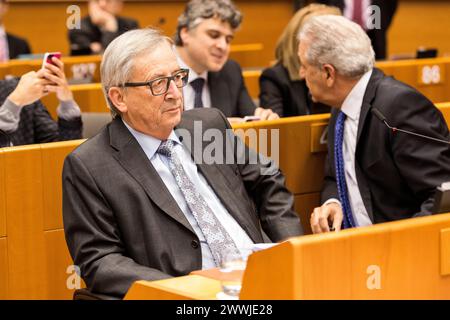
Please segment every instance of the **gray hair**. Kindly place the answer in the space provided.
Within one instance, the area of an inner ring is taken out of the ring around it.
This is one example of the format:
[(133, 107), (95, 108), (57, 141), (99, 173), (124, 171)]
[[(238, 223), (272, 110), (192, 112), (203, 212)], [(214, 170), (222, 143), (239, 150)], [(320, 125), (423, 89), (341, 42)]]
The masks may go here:
[(369, 38), (363, 29), (357, 24), (342, 16), (330, 15), (324, 15), (311, 18), (303, 27), (298, 35), (298, 40), (301, 41), (309, 40), (309, 46), (305, 56), (309, 64), (319, 66), (326, 64), (330, 64), (334, 66), (339, 74), (352, 78), (356, 78), (361, 76), (373, 68), (375, 61), (375, 54)]
[(134, 63), (136, 58), (153, 50), (163, 43), (173, 45), (173, 41), (168, 37), (163, 35), (160, 30), (149, 28), (139, 29), (129, 31), (116, 38), (109, 44), (104, 52), (100, 68), (101, 77), (101, 81), (105, 97), (111, 112), (113, 118), (121, 114), (108, 97), (108, 89), (114, 86), (121, 86), (130, 80), (134, 70)]
[(176, 33), (174, 38), (176, 46), (182, 46), (183, 44), (180, 34), (181, 30), (186, 27), (189, 30), (193, 29), (205, 19), (214, 18), (218, 18), (222, 21), (229, 23), (232, 29), (237, 29), (242, 21), (242, 14), (234, 5), (231, 0), (191, 0), (186, 6), (184, 12), (179, 16)]

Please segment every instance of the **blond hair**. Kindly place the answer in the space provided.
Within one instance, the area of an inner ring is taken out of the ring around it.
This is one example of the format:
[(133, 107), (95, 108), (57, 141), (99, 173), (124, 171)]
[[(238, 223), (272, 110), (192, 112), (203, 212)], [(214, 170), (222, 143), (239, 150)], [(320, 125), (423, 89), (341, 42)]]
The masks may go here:
[(299, 44), (299, 41), (297, 37), (300, 29), (309, 18), (320, 15), (341, 15), (340, 9), (336, 7), (319, 4), (310, 4), (300, 10), (293, 16), (284, 30), (277, 43), (275, 52), (276, 60), (284, 66), (288, 71), (291, 81), (301, 80), (299, 75), (300, 63), (297, 53)]

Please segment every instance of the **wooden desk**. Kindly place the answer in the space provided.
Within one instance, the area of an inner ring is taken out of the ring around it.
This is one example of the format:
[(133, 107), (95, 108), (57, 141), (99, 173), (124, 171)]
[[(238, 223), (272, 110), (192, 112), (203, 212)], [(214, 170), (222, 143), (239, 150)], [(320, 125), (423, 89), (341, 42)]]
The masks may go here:
[[(244, 277), (240, 298), (244, 300), (267, 299), (298, 299), (302, 300), (317, 299), (450, 299), (450, 214), (445, 214), (393, 222), (345, 230), (338, 233), (305, 236), (293, 238), (269, 249), (254, 253), (249, 258)], [(211, 299), (220, 291), (218, 280), (196, 275), (191, 275), (162, 281), (146, 282), (140, 281), (133, 284), (125, 298), (130, 299)]]
[(62, 200), (61, 189), (61, 178), (62, 166), (65, 156), (81, 143), (80, 139), (74, 141), (32, 145), (0, 149), (0, 220), (0, 297), (7, 299), (71, 299), (74, 289), (67, 289), (66, 282), (69, 275), (65, 272), (72, 263), (65, 242), (62, 221), (61, 206)]

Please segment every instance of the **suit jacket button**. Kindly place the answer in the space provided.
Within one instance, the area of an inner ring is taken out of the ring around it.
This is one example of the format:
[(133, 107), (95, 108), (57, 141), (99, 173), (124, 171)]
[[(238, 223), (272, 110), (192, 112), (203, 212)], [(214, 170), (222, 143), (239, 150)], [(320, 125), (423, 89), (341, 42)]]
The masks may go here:
[(199, 246), (199, 242), (196, 240), (192, 240), (191, 245), (194, 249), (198, 248)]

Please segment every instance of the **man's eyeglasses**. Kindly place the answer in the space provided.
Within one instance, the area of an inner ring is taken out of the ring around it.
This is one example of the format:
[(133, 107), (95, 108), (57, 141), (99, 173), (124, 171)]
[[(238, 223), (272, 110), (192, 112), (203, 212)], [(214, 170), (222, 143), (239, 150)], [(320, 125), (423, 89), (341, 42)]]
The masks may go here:
[(178, 88), (183, 88), (188, 82), (189, 69), (181, 69), (171, 76), (157, 78), (153, 80), (146, 82), (128, 82), (122, 85), (122, 87), (131, 87), (148, 86), (153, 96), (159, 96), (167, 93), (172, 80)]

